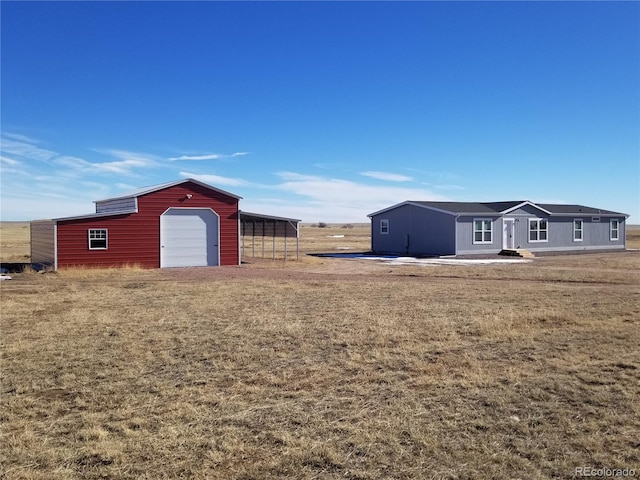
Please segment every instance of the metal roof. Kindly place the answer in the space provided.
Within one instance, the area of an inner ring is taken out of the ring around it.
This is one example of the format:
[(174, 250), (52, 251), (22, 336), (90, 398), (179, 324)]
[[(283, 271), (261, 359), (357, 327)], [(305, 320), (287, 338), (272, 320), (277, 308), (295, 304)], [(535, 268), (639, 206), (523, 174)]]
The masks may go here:
[(285, 221), (297, 223), (301, 222), (301, 219), (296, 219), (284, 217), (274, 216), (262, 214), (240, 211), (240, 216), (241, 220), (252, 221)]
[(75, 216), (54, 218), (55, 219), (51, 219), (56, 222), (59, 221), (82, 220), (83, 219), (97, 218), (118, 216), (134, 214), (138, 212), (135, 210), (124, 210), (122, 211), (114, 212), (94, 213)]
[(492, 213), (494, 214), (503, 212), (525, 202), (521, 201), (510, 201), (485, 203), (471, 202), (465, 202), (415, 201), (410, 203), (412, 203), (424, 206), (438, 208), (436, 209), (447, 211), (454, 213)]
[(203, 187), (223, 194), (238, 199), (243, 198), (231, 193), (191, 178), (188, 178), (180, 180), (151, 186), (143, 187), (112, 197), (95, 201), (93, 203), (98, 203), (113, 200), (127, 198), (137, 197), (174, 186), (189, 182), (194, 183)]
[(241, 233), (244, 235), (257, 236), (290, 237), (298, 237), (298, 225), (301, 220), (297, 219), (260, 214), (240, 211)]
[(413, 205), (430, 209), (453, 215), (468, 215), (472, 214), (483, 215), (503, 215), (524, 205), (529, 205), (542, 211), (550, 215), (573, 215), (577, 216), (584, 215), (612, 215), (629, 217), (628, 214), (579, 205), (536, 203), (526, 200), (520, 200), (516, 201), (484, 202), (457, 202), (435, 201), (406, 201), (373, 213), (367, 216), (371, 217), (405, 205)]
[(537, 204), (555, 214), (559, 214), (582, 215), (586, 214), (593, 215), (623, 215), (628, 217), (628, 215), (623, 213), (580, 205), (556, 204)]

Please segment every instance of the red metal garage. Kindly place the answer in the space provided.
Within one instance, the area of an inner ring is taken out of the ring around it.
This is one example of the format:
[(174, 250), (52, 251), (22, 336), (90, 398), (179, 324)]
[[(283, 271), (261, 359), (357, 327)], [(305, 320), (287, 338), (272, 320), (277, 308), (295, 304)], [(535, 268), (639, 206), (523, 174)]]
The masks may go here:
[(96, 201), (96, 214), (32, 222), (31, 233), (32, 263), (51, 265), (56, 268), (78, 265), (102, 267), (110, 266), (137, 265), (148, 268), (190, 266), (238, 265), (240, 261), (239, 240), (239, 203), (240, 197), (192, 179), (185, 179), (180, 181), (144, 188), (117, 197)]

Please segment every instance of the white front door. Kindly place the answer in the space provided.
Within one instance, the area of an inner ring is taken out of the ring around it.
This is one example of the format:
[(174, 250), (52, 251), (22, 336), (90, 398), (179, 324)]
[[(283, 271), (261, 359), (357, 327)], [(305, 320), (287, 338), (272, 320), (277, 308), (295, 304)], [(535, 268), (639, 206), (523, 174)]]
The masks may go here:
[(173, 267), (212, 266), (219, 266), (219, 216), (209, 208), (170, 208), (160, 216), (160, 268)]
[(514, 219), (503, 219), (503, 249), (515, 249), (514, 228)]

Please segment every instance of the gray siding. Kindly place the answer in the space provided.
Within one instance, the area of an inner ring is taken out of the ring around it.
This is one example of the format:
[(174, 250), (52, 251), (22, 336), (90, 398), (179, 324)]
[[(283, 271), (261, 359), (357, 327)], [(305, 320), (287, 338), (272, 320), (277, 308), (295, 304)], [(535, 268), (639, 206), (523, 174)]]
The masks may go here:
[[(457, 220), (456, 225), (457, 247), (456, 254), (474, 254), (497, 253), (502, 249), (502, 222), (501, 217), (495, 216), (460, 216)], [(492, 239), (491, 243), (474, 243), (474, 220), (491, 220), (492, 224)]]
[(55, 259), (55, 222), (48, 220), (46, 221), (35, 221), (30, 223), (30, 239), (31, 263), (36, 264), (50, 265), (54, 267)]
[[(549, 225), (548, 242), (530, 242), (528, 236), (528, 221), (524, 222), (522, 247), (532, 251), (570, 251), (612, 249), (625, 249), (625, 217), (607, 217), (601, 216), (600, 222), (593, 222), (591, 217), (566, 217), (549, 217)], [(573, 226), (574, 219), (581, 219), (583, 223), (583, 241), (574, 241)], [(618, 240), (611, 240), (610, 236), (611, 230), (610, 222), (612, 218), (619, 221)]]
[(108, 200), (101, 201), (96, 203), (96, 213), (114, 213), (124, 212), (128, 213), (137, 212), (137, 197), (129, 197), (127, 198), (123, 198)]
[[(526, 249), (532, 251), (571, 251), (609, 249), (623, 249), (625, 245), (625, 226), (624, 217), (615, 217), (619, 222), (619, 229), (618, 240), (610, 240), (610, 218), (602, 217), (600, 222), (592, 222), (590, 217), (575, 217), (583, 219), (583, 241), (573, 241), (573, 217), (549, 217), (545, 215), (509, 215), (503, 218), (514, 218), (514, 247)], [(459, 217), (457, 224), (457, 254), (498, 253), (503, 247), (503, 227), (502, 218), (493, 218), (493, 236), (491, 244), (473, 244), (473, 220), (490, 217)], [(548, 238), (546, 242), (538, 242), (529, 240), (529, 218), (540, 218), (548, 221)], [(534, 210), (536, 214), (541, 212)]]
[[(379, 253), (388, 253), (402, 255), (447, 255), (455, 253), (455, 216), (412, 205), (404, 205), (397, 208), (372, 217), (372, 250)], [(385, 234), (380, 233), (381, 220), (389, 220), (389, 233)]]
[[(526, 205), (503, 216), (499, 214), (462, 214), (458, 216), (410, 204), (405, 204), (372, 217), (372, 251), (405, 255), (492, 254), (497, 253), (508, 246), (504, 243), (504, 219), (513, 219), (513, 247), (526, 249), (533, 252), (560, 251), (612, 250), (625, 248), (626, 218), (622, 215), (598, 215), (599, 221), (594, 221), (591, 215), (574, 216), (567, 214), (549, 215), (534, 206)], [(474, 220), (490, 220), (492, 227), (492, 237), (489, 243), (474, 243)], [(531, 241), (529, 235), (529, 221), (533, 218), (546, 220), (548, 225), (546, 241)], [(580, 218), (583, 222), (582, 241), (574, 240), (573, 221)], [(611, 220), (618, 220), (618, 239), (611, 240)], [(380, 224), (383, 219), (389, 220), (389, 234), (380, 234)]]

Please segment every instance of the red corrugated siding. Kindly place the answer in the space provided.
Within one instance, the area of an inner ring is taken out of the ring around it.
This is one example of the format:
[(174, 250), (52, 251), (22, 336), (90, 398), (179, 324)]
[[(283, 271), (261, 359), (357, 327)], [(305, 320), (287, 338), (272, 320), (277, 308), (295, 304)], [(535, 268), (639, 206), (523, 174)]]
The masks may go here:
[[(223, 194), (193, 183), (188, 182), (179, 185), (138, 197), (138, 213), (104, 218), (68, 220), (58, 221), (57, 232), (58, 254), (58, 267), (79, 265), (108, 266), (135, 264), (149, 268), (156, 268), (160, 266), (159, 249), (160, 215), (170, 207), (210, 208), (220, 216), (220, 265), (237, 265), (239, 257), (238, 246), (238, 199)], [(104, 228), (108, 229), (108, 250), (88, 250), (87, 229)], [(186, 194), (191, 194), (192, 198), (186, 199)]]

